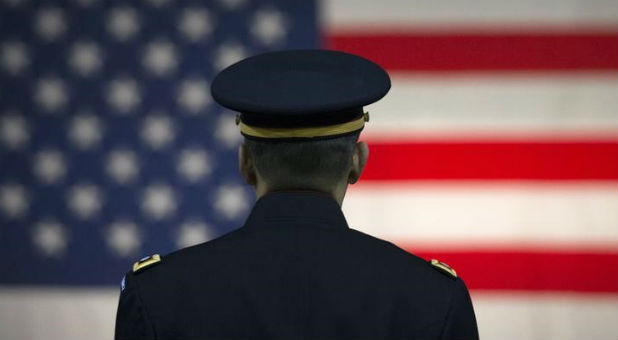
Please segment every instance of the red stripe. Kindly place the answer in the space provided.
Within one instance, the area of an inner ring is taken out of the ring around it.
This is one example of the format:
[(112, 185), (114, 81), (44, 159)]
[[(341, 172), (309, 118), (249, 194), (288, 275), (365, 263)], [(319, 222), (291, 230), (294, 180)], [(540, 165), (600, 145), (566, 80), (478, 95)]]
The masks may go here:
[(335, 32), (327, 35), (324, 40), (325, 47), (349, 52), (366, 57), (391, 70), (422, 71), (479, 71), (510, 70), (514, 71), (527, 70), (616, 70), (618, 65), (618, 38), (613, 27), (606, 33), (530, 33), (512, 34), (498, 33), (493, 34), (439, 33), (424, 33), (420, 34), (406, 33), (378, 33), (374, 34), (340, 33)]
[(618, 180), (618, 142), (602, 141), (563, 141), (559, 142), (539, 141), (513, 142), (471, 142), (467, 141), (421, 142), (369, 142), (370, 157), (361, 179), (367, 181), (416, 180), (596, 180)]
[(547, 251), (522, 251), (502, 249), (475, 251), (430, 251), (415, 252), (413, 246), (403, 246), (402, 247), (428, 260), (435, 258), (450, 265), (463, 278), (470, 289), (498, 290), (539, 291), (610, 292), (618, 292), (618, 252), (569, 252)]

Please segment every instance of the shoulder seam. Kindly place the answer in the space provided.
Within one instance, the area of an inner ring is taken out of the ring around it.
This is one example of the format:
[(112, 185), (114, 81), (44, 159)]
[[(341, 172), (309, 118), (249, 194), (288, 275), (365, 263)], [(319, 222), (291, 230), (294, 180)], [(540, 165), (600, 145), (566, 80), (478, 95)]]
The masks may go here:
[(148, 313), (147, 307), (140, 293), (140, 285), (139, 285), (137, 277), (133, 274), (133, 279), (135, 287), (135, 293), (143, 311), (145, 322), (149, 325), (152, 330), (155, 339), (156, 338), (157, 338), (156, 334), (156, 329), (154, 323), (152, 322), (150, 317)]
[(447, 312), (445, 316), (443, 325), (442, 330), (440, 334), (440, 339), (444, 339), (445, 332), (447, 331), (447, 327), (452, 314), (453, 313), (455, 296), (457, 289), (457, 284), (458, 278), (455, 278), (455, 281), (452, 286), (450, 290), (449, 300)]

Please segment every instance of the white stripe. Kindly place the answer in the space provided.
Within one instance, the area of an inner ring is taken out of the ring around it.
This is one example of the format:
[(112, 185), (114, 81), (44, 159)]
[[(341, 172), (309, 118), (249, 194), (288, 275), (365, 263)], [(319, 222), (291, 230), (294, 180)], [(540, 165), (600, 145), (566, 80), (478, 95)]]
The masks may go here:
[(470, 135), (474, 136), (514, 134), (527, 135), (536, 134), (547, 137), (555, 135), (592, 135), (598, 138), (599, 132), (614, 140), (618, 134), (618, 111), (615, 106), (618, 101), (616, 77), (614, 73), (556, 74), (552, 75), (528, 74), (495, 74), (483, 76), (457, 75), (405, 75), (393, 72), (391, 91), (380, 101), (366, 108), (370, 115), (370, 121), (366, 126), (363, 136), (380, 138), (385, 137), (398, 138), (402, 136), (423, 138), (427, 135)]
[(404, 27), (423, 27), (435, 29), (469, 28), (495, 27), (501, 29), (516, 28), (518, 32), (525, 28), (553, 27), (570, 30), (584, 27), (615, 26), (617, 22), (616, 15), (618, 8), (614, 0), (533, 0), (507, 1), (479, 0), (455, 1), (411, 0), (381, 0), (378, 5), (375, 1), (351, 0), (323, 0), (321, 8), (321, 15), (327, 30), (348, 30), (375, 32), (381, 28)]
[(618, 306), (615, 294), (563, 294), (541, 293), (486, 293), (474, 291), (472, 297), (481, 339), (618, 339), (618, 328), (616, 322), (618, 314)]
[(5, 339), (113, 339), (116, 312), (119, 293), (119, 289), (48, 288), (16, 288), (0, 287), (0, 338)]
[[(616, 317), (618, 310), (615, 294), (560, 294), (538, 293), (490, 293), (473, 290), (472, 295), (481, 338), (490, 339), (611, 339), (617, 338)], [(118, 297), (118, 289), (19, 288), (0, 288), (0, 339), (93, 339), (112, 338)]]
[(421, 184), (401, 182), (390, 184), (360, 184), (353, 186), (345, 198), (343, 206), (349, 225), (353, 228), (397, 243), (410, 242), (416, 246), (453, 244), (461, 247), (508, 244), (514, 244), (519, 247), (540, 245), (558, 247), (568, 246), (599, 247), (615, 250), (618, 239), (618, 196), (615, 182), (602, 183), (585, 182), (550, 184), (510, 182), (490, 183), (449, 183), (427, 183)]

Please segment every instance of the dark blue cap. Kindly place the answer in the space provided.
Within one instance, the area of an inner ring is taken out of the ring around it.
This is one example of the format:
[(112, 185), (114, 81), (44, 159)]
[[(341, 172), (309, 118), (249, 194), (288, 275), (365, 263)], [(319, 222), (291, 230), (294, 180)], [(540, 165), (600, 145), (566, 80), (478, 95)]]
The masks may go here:
[(223, 106), (240, 113), (241, 132), (248, 137), (272, 139), (273, 138), (308, 138), (336, 136), (353, 132), (362, 129), (368, 116), (363, 112), (363, 106), (370, 104), (382, 98), (390, 88), (390, 80), (388, 74), (378, 65), (364, 58), (343, 52), (327, 50), (286, 50), (257, 55), (243, 60), (230, 66), (219, 73), (212, 82), (211, 90), (213, 98)]

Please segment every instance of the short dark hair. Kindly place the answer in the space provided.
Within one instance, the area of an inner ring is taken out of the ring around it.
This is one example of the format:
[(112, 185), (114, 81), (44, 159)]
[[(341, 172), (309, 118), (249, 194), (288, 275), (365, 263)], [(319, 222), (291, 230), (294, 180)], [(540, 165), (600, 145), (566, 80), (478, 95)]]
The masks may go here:
[(356, 132), (352, 134), (334, 138), (314, 140), (275, 141), (269, 140), (258, 140), (245, 138), (245, 145), (253, 158), (255, 167), (264, 180), (272, 186), (287, 189), (309, 189), (321, 186), (334, 184), (344, 176), (346, 171), (350, 168), (355, 145), (361, 132)]

